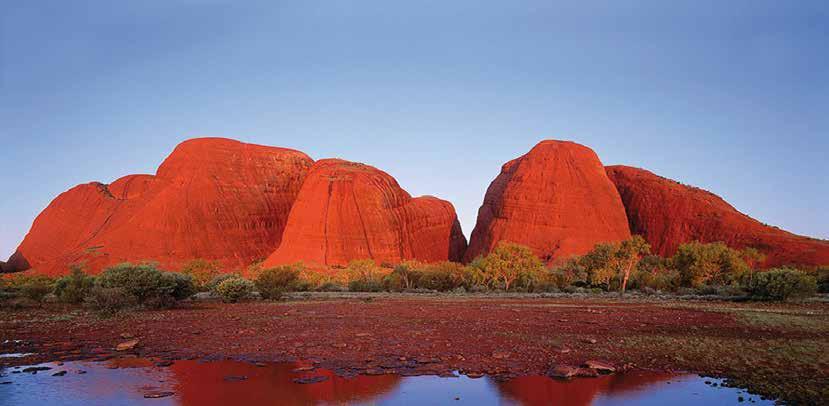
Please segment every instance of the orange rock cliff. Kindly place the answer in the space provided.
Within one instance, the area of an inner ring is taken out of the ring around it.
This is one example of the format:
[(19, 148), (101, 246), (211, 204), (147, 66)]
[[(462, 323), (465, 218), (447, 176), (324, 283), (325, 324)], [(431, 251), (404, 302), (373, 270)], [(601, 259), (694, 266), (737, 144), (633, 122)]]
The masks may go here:
[(693, 241), (710, 242), (722, 242), (734, 248), (754, 247), (766, 255), (765, 267), (785, 265), (815, 266), (829, 264), (829, 242), (796, 235), (764, 224), (738, 211), (719, 196), (698, 188), (684, 185), (642, 169), (625, 166), (609, 166), (605, 170), (617, 188), (624, 204), (632, 233), (641, 235), (651, 244), (653, 252), (665, 256), (673, 255), (680, 244)]
[(371, 166), (335, 159), (319, 160), (311, 169), (291, 211), (281, 244), (265, 262), (264, 267), (301, 261), (310, 266), (344, 265), (353, 259), (371, 258), (378, 262), (399, 262), (410, 258), (428, 262), (447, 260), (460, 261), (467, 245), (463, 235), (453, 207), (449, 202), (432, 197), (412, 197), (388, 174)]
[(503, 165), (501, 172), (490, 185), (478, 213), (477, 222), (464, 260), (469, 261), (480, 255), (486, 255), (502, 240), (529, 246), (545, 263), (556, 262), (570, 256), (584, 254), (593, 248), (596, 243), (625, 240), (630, 237), (627, 219), (617, 190), (608, 178), (598, 157), (591, 149), (573, 142), (547, 140), (539, 143), (526, 154)]

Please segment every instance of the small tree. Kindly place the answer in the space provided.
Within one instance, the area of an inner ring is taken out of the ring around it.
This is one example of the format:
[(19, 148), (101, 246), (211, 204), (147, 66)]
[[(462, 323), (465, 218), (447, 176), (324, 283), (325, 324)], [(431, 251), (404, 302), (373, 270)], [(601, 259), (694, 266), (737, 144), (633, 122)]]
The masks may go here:
[(70, 265), (70, 275), (59, 278), (55, 283), (54, 293), (61, 302), (78, 304), (83, 302), (86, 296), (88, 296), (95, 284), (96, 278), (85, 274), (81, 265), (77, 264)]
[(674, 267), (680, 273), (683, 285), (696, 288), (710, 282), (723, 283), (733, 281), (747, 271), (748, 267), (742, 257), (740, 252), (730, 248), (721, 242), (707, 244), (698, 242), (693, 242), (680, 245), (671, 260)]
[(620, 295), (624, 295), (629, 278), (632, 270), (636, 268), (639, 262), (642, 258), (650, 253), (650, 245), (646, 242), (644, 238), (638, 235), (634, 235), (631, 239), (623, 241), (617, 248), (615, 255), (615, 263), (619, 272), (621, 280)]
[(531, 249), (525, 246), (508, 242), (501, 242), (486, 258), (486, 271), (493, 280), (499, 281), (503, 285), (505, 290), (510, 290), (512, 283), (524, 274), (532, 274), (537, 275), (541, 273), (544, 269), (540, 260), (532, 253)]
[(210, 282), (215, 277), (221, 273), (219, 263), (215, 261), (210, 261), (203, 259), (195, 259), (184, 264), (180, 270), (181, 273), (191, 276), (196, 288), (200, 291), (206, 291)]

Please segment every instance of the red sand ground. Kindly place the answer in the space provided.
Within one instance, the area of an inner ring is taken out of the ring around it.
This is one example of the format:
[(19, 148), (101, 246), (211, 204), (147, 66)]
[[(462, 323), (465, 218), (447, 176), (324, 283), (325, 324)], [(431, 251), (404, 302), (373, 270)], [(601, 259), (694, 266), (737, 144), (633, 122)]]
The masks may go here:
[(254, 302), (235, 304), (196, 301), (179, 308), (160, 311), (135, 311), (104, 319), (83, 310), (58, 306), (36, 309), (5, 309), (0, 314), (0, 353), (29, 352), (38, 354), (27, 358), (0, 358), (0, 367), (58, 360), (105, 359), (124, 355), (113, 348), (133, 335), (140, 343), (125, 354), (166, 359), (201, 358), (235, 358), (253, 361), (311, 360), (342, 375), (395, 373), (403, 375), (465, 373), (484, 373), (501, 380), (520, 375), (538, 375), (559, 364), (578, 365), (591, 358), (613, 362), (617, 365), (665, 371), (680, 370), (736, 378), (735, 383), (764, 394), (809, 402), (829, 396), (829, 334), (829, 311), (825, 303), (799, 304), (777, 304), (629, 299), (624, 301), (595, 298), (563, 298), (557, 299), (377, 294), (333, 297), (317, 294), (312, 299), (283, 302)]

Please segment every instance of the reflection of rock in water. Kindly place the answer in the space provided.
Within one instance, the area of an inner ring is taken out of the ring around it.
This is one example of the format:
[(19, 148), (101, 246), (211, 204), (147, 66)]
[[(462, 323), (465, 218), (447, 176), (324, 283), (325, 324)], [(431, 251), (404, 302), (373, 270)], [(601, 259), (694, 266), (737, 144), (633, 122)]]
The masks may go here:
[(644, 373), (631, 372), (631, 373), (603, 376), (596, 378), (579, 378), (566, 381), (556, 380), (543, 376), (532, 376), (515, 378), (506, 382), (499, 382), (494, 385), (503, 397), (511, 399), (523, 405), (550, 405), (575, 406), (590, 405), (599, 394), (614, 394), (641, 389), (655, 383), (667, 381), (677, 377), (676, 375), (666, 374)]
[[(318, 370), (310, 372), (291, 373), (300, 364), (276, 364), (260, 367), (243, 362), (223, 361), (200, 363), (193, 361), (178, 361), (170, 367), (175, 380), (175, 391), (184, 405), (268, 404), (291, 405), (301, 405), (325, 402), (340, 402), (369, 401), (396, 388), (402, 378), (393, 375), (371, 376), (359, 376), (352, 378), (342, 378), (327, 370)], [(293, 378), (310, 375), (320, 375), (328, 377), (326, 381), (305, 385), (292, 383)], [(229, 382), (223, 378), (227, 376), (244, 376), (248, 378), (243, 381)]]

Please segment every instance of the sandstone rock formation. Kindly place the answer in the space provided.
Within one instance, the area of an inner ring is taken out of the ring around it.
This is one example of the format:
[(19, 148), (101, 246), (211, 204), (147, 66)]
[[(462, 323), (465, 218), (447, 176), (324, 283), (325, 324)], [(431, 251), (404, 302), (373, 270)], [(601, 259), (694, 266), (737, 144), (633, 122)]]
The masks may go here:
[(316, 162), (310, 171), (290, 213), (281, 244), (265, 262), (265, 267), (301, 261), (308, 266), (346, 265), (352, 259), (373, 259), (378, 262), (399, 262), (410, 258), (425, 261), (460, 260), (467, 245), (451, 203), (430, 196), (413, 198), (388, 174), (371, 166), (337, 159), (327, 159)]
[(792, 265), (820, 265), (829, 264), (829, 242), (796, 235), (762, 223), (738, 211), (720, 197), (701, 189), (684, 185), (642, 169), (624, 166), (608, 166), (607, 173), (618, 189), (625, 207), (632, 232), (643, 236), (651, 245), (654, 252), (664, 256), (672, 256), (680, 244), (693, 241), (710, 242), (721, 241), (734, 248), (753, 247), (766, 254), (765, 266)]
[(597, 155), (589, 148), (572, 142), (547, 140), (540, 142), (526, 154), (503, 165), (500, 175), (490, 184), (479, 212), (476, 226), (464, 259), (469, 262), (477, 256), (486, 254), (502, 240), (527, 245), (545, 262), (556, 262), (569, 256), (584, 254), (598, 243), (624, 240), (630, 237), (627, 221), (619, 194), (609, 180)]
[(83, 260), (89, 272), (96, 272), (105, 266), (125, 261), (155, 260), (168, 269), (175, 269), (184, 262), (197, 258), (216, 260), (226, 266), (244, 266), (256, 259), (266, 257), (279, 243), (292, 204), (313, 161), (307, 155), (294, 150), (248, 144), (221, 138), (201, 138), (182, 142), (160, 166), (155, 175), (131, 175), (120, 178), (111, 184), (91, 183), (77, 186), (58, 196), (36, 219), (30, 231), (6, 265), (9, 270), (36, 269), (39, 273), (54, 274), (66, 273), (69, 264)]

